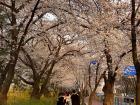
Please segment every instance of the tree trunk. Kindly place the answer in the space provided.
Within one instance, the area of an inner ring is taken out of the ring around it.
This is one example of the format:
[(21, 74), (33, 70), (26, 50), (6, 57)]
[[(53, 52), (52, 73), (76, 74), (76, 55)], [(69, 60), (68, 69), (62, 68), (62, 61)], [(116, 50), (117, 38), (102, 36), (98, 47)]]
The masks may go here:
[(91, 93), (89, 97), (89, 100), (88, 105), (92, 105), (93, 101), (93, 100), (97, 98), (96, 95), (95, 90), (96, 92), (95, 88)]
[(7, 95), (10, 87), (10, 83), (11, 84), (14, 77), (14, 73), (15, 65), (16, 65), (15, 60), (13, 61), (8, 61), (11, 63), (8, 64), (7, 75), (3, 83), (1, 91), (0, 100), (0, 104), (5, 105), (7, 100)]
[(7, 105), (7, 95), (2, 95), (1, 93), (0, 98), (0, 105)]
[(136, 88), (136, 105), (140, 105), (140, 75), (137, 75), (137, 79)]
[(50, 77), (51, 76), (47, 77), (43, 84), (42, 85), (40, 91), (40, 95), (39, 93), (40, 97), (44, 94), (46, 89), (46, 85), (49, 83)]
[(11, 84), (14, 77), (15, 69), (16, 64), (17, 62), (19, 51), (20, 50), (16, 50), (16, 44), (13, 44), (14, 43), (13, 41), (12, 46), (10, 54), (10, 59), (7, 65), (6, 66), (4, 75), (3, 73), (3, 78), (0, 80), (2, 80), (1, 83), (1, 89), (0, 100), (0, 104), (5, 105), (7, 100), (7, 95)]
[(2, 86), (4, 81), (6, 77), (6, 73), (8, 72), (4, 71), (1, 73), (0, 80), (0, 93), (2, 90)]
[(14, 77), (15, 69), (16, 64), (17, 62), (19, 51), (20, 50), (17, 51), (16, 49), (12, 48), (14, 50), (11, 50), (10, 55), (10, 60), (6, 66), (5, 71), (6, 71), (4, 75), (6, 76), (3, 78), (2, 86), (1, 86), (0, 101), (0, 105), (6, 105), (7, 101), (7, 95), (11, 84)]
[(19, 43), (17, 43), (18, 39), (18, 37), (19, 31), (17, 27), (14, 26), (17, 26), (17, 22), (15, 12), (14, 10), (16, 10), (16, 5), (15, 0), (11, 0), (11, 6), (10, 6), (11, 11), (10, 15), (11, 13), (11, 26), (16, 28), (12, 28), (10, 31), (11, 39), (10, 45), (11, 43), (10, 59), (10, 60), (5, 69), (7, 73), (6, 72), (6, 77), (5, 77), (3, 82), (2, 83), (1, 91), (0, 96), (0, 105), (5, 105), (7, 100), (7, 94), (9, 90), (10, 86), (10, 85), (12, 82), (14, 76), (15, 68), (17, 61), (19, 55), (20, 49), (24, 41), (26, 34), (27, 36), (28, 30), (28, 29), (33, 19), (35, 12), (40, 1), (41, 0), (37, 0), (36, 4), (35, 5), (30, 18), (26, 26), (23, 34), (20, 39)]
[[(105, 70), (97, 81), (97, 79), (98, 73), (96, 73), (95, 86), (94, 90), (92, 91), (89, 97), (88, 104), (88, 105), (92, 105), (93, 101), (93, 99), (97, 99), (96, 92), (96, 90), (101, 80), (105, 75), (106, 71)], [(98, 62), (97, 70), (98, 70), (99, 64)]]
[(31, 96), (31, 99), (39, 100), (41, 96), (40, 93), (39, 82), (35, 82), (33, 86), (33, 88), (30, 98)]
[(85, 96), (85, 94), (86, 86), (82, 89), (81, 89), (80, 93), (79, 96), (80, 94), (81, 105), (85, 105), (85, 100), (84, 102)]
[(44, 94), (46, 87), (46, 86), (49, 82), (51, 77), (50, 77), (52, 73), (52, 71), (56, 63), (55, 60), (54, 60), (51, 65), (49, 71), (48, 69), (48, 73), (41, 87), (40, 92), (40, 97)]
[(113, 105), (114, 103), (114, 94), (111, 92), (106, 92), (104, 96), (105, 96), (104, 100), (103, 105)]
[(112, 81), (113, 82), (107, 81), (106, 80), (104, 87), (103, 86), (104, 98), (103, 105), (114, 105), (114, 92), (113, 94), (114, 86), (114, 82)]
[(139, 72), (140, 68), (140, 65), (138, 56), (137, 45), (137, 40), (136, 27), (136, 23), (135, 25), (136, 19), (136, 7), (135, 9), (136, 4), (136, 0), (131, 0), (131, 8), (132, 8), (131, 12), (132, 10), (131, 15), (131, 37), (132, 51), (132, 55), (134, 66), (135, 64), (136, 72), (137, 79), (136, 86), (136, 105), (140, 105), (140, 70)]
[[(18, 30), (15, 28), (14, 28), (10, 30), (11, 39), (11, 43), (9, 44), (11, 44), (10, 55), (10, 59), (7, 65), (6, 64), (5, 73), (3, 75), (1, 83), (1, 89), (0, 100), (0, 104), (5, 105), (7, 102), (7, 95), (10, 87), (10, 83), (11, 84), (14, 77), (15, 67), (17, 62), (19, 51), (18, 49), (17, 51), (17, 42)], [(12, 27), (17, 25), (16, 19), (16, 15), (14, 13), (15, 5), (15, 1), (11, 1), (11, 25)]]

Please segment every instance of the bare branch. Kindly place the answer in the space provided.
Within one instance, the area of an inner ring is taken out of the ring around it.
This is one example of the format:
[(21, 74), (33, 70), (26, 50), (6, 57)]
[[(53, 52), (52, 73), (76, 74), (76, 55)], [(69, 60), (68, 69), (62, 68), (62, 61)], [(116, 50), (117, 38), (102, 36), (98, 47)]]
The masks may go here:
[(40, 19), (47, 13), (50, 11), (46, 11), (42, 13), (31, 23), (34, 24)]
[(22, 76), (18, 75), (18, 76), (21, 80), (27, 84), (32, 85), (34, 85), (34, 82), (28, 81), (24, 78)]
[(35, 62), (34, 64), (33, 60), (26, 50), (22, 47), (21, 49), (26, 56), (30, 63), (31, 71), (32, 69), (34, 78), (38, 77), (37, 76), (37, 73), (35, 67), (34, 68)]
[(37, 8), (39, 4), (40, 0), (37, 0), (36, 4), (35, 5), (30, 18), (25, 28), (23, 35), (21, 37), (20, 42), (19, 42), (17, 51), (20, 51), (20, 47), (21, 47), (26, 36), (28, 32), (28, 29), (33, 19)]
[(49, 59), (47, 59), (43, 68), (41, 71), (39, 76), (42, 77), (43, 73), (44, 74), (50, 63), (49, 64)]
[(30, 41), (31, 40), (35, 38), (36, 37), (31, 36), (33, 37), (28, 38), (24, 43), (24, 45)]
[(5, 3), (0, 1), (0, 5), (7, 7), (7, 8), (12, 9), (12, 6), (9, 5)]
[(140, 24), (140, 19), (139, 19), (136, 24), (136, 26), (137, 28)]
[(19, 56), (19, 60), (25, 65), (26, 65), (26, 66), (31, 68), (31, 66), (28, 62), (24, 60), (20, 57)]
[(99, 68), (101, 61), (102, 60), (104, 56), (101, 56), (98, 62), (97, 63), (96, 72), (95, 85), (98, 84), (98, 80), (99, 72)]
[(123, 53), (119, 56), (119, 59), (116, 65), (115, 70), (116, 72), (118, 70), (119, 66), (120, 63), (123, 57), (129, 53), (133, 51), (131, 50), (128, 51)]
[(94, 3), (96, 7), (98, 12), (101, 12), (101, 8), (97, 2), (98, 1), (92, 0)]
[(29, 15), (25, 16), (23, 20), (22, 20), (18, 26), (18, 31), (20, 31), (20, 29), (26, 21), (28, 18), (28, 16)]
[(58, 23), (53, 25), (50, 27), (45, 30), (47, 31), (53, 28), (57, 27), (62, 24), (63, 24), (65, 23), (61, 21), (61, 22)]
[(72, 50), (68, 51), (58, 58), (57, 61), (61, 60), (62, 59), (67, 56), (74, 56), (74, 54), (80, 54), (82, 53), (78, 50)]

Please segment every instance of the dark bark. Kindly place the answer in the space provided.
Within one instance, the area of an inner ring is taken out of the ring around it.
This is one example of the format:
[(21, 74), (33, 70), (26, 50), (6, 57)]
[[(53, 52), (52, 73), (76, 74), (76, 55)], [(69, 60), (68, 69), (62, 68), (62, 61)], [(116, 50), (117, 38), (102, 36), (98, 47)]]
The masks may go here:
[[(9, 90), (10, 86), (10, 85), (12, 82), (14, 76), (14, 72), (18, 57), (18, 53), (16, 49), (17, 41), (17, 36), (16, 38), (17, 34), (18, 34), (16, 29), (12, 29), (11, 32), (11, 40), (12, 38), (11, 46), (12, 44), (10, 54), (10, 60), (6, 66), (5, 71), (4, 69), (5, 73), (3, 74), (3, 78), (2, 78), (3, 80), (1, 86), (2, 84), (1, 89), (1, 94), (0, 101), (2, 101), (3, 103), (7, 103), (3, 101), (6, 101), (7, 99), (7, 94)], [(16, 19), (14, 15), (12, 15), (12, 18), (13, 20), (11, 24), (12, 24), (12, 26), (16, 24)]]
[[(16, 48), (17, 42), (17, 38), (18, 32), (16, 28), (14, 28), (10, 30), (11, 38), (11, 47), (10, 56), (10, 60), (5, 69), (6, 73), (5, 75), (7, 76), (4, 78), (2, 79), (4, 79), (2, 85), (0, 100), (0, 103), (5, 104), (6, 104), (7, 98), (7, 94), (9, 90), (10, 86), (10, 85), (12, 82), (12, 80), (14, 76), (14, 72), (18, 56), (17, 53), (16, 49), (17, 47)], [(13, 26), (13, 27), (17, 24), (16, 19), (16, 17), (14, 13), (15, 5), (15, 1), (11, 1), (11, 16), (12, 18), (11, 22), (11, 26)]]
[[(25, 56), (26, 60), (23, 60), (21, 57), (20, 59), (24, 64), (32, 70), (33, 74), (33, 90), (31, 96), (31, 98), (37, 99), (41, 99), (40, 98), (44, 93), (46, 90), (46, 86), (49, 82), (52, 74), (53, 69), (56, 63), (62, 59), (67, 56), (73, 55), (73, 53), (77, 53), (80, 51), (75, 50), (71, 50), (67, 52), (61, 56), (59, 56), (59, 52), (62, 46), (63, 42), (64, 41), (60, 41), (58, 46), (57, 47), (51, 46), (53, 45), (49, 38), (47, 38), (47, 39), (49, 43), (50, 44), (46, 43), (48, 44), (49, 51), (50, 49), (50, 55), (49, 55), (48, 54), (48, 59), (46, 61), (44, 66), (42, 70), (36, 70), (39, 68), (36, 68), (37, 63), (24, 48), (21, 48), (21, 49)], [(26, 79), (21, 78), (25, 83), (30, 84), (31, 84), (30, 82), (25, 80)], [(50, 59), (50, 57), (49, 57), (52, 54), (54, 54), (54, 58)], [(52, 52), (55, 51), (54, 53)]]
[(3, 83), (6, 77), (7, 72), (7, 68), (8, 66), (7, 64), (6, 69), (2, 70), (1, 69), (1, 73), (0, 76), (1, 74), (0, 79), (0, 91), (1, 93)]
[[(41, 73), (37, 73), (38, 70), (35, 68), (36, 63), (32, 57), (30, 56), (26, 50), (22, 48), (22, 50), (24, 53), (24, 54), (29, 62), (25, 61), (24, 60), (20, 58), (21, 61), (32, 70), (33, 74), (33, 82), (28, 81), (22, 77), (20, 76), (19, 76), (23, 82), (28, 83), (26, 84), (32, 85), (32, 87), (33, 89), (30, 97), (33, 99), (40, 99), (40, 98), (46, 89), (46, 86), (50, 79), (50, 77), (52, 73), (53, 68), (56, 62), (54, 61), (56, 60), (49, 61), (49, 59), (45, 62), (45, 66), (43, 68), (40, 72)], [(47, 76), (46, 74), (45, 79), (42, 80), (42, 85), (40, 89), (40, 86), (41, 83), (40, 82), (43, 76), (43, 75), (47, 70)]]
[(91, 82), (91, 66), (90, 68), (91, 64), (89, 64), (88, 71), (88, 79), (90, 91), (92, 91)]
[(112, 57), (110, 54), (109, 46), (108, 48), (106, 41), (105, 44), (105, 48), (104, 53), (106, 57), (107, 67), (108, 74), (106, 77), (106, 73), (103, 78), (104, 78), (104, 84), (105, 82), (103, 89), (104, 94), (104, 98), (103, 105), (113, 105), (114, 101), (114, 93), (113, 92), (114, 88), (114, 84), (116, 75), (115, 71), (113, 71), (113, 69), (112, 64), (113, 66), (112, 61)]
[(49, 83), (50, 79), (50, 77), (52, 73), (54, 66), (56, 63), (56, 62), (57, 61), (53, 60), (49, 70), (45, 79), (45, 80), (42, 85), (41, 88), (40, 92), (40, 96), (42, 96), (44, 93), (46, 89), (46, 85)]
[(140, 64), (138, 60), (137, 49), (137, 43), (136, 28), (136, 24), (135, 26), (136, 18), (136, 11), (135, 4), (136, 6), (135, 0), (131, 0), (132, 11), (131, 14), (131, 37), (132, 51), (132, 56), (134, 65), (136, 69), (137, 80), (136, 85), (136, 105), (140, 105)]
[(40, 97), (44, 94), (46, 89), (46, 85), (49, 83), (50, 77), (52, 73), (53, 68), (56, 62), (54, 60), (51, 65), (49, 70), (48, 71), (47, 75), (40, 89), (40, 81), (41, 77), (37, 77), (36, 80), (34, 80), (33, 90), (31, 94), (31, 98), (34, 99), (40, 99)]
[(41, 96), (40, 95), (40, 87), (39, 89), (40, 83), (39, 85), (40, 81), (38, 80), (37, 79), (34, 83), (33, 88), (31, 95), (31, 99), (34, 99), (39, 100)]
[(55, 56), (55, 59), (52, 59), (52, 60), (48, 69), (47, 75), (41, 87), (40, 92), (40, 97), (44, 94), (46, 87), (46, 86), (49, 82), (51, 77), (50, 76), (52, 75), (53, 69), (55, 65), (58, 61), (56, 61), (56, 58), (58, 58), (60, 49), (61, 49), (62, 45), (62, 43), (59, 43), (58, 48), (57, 46), (56, 52), (54, 56)]
[(21, 76), (19, 76), (21, 80), (27, 84), (32, 85), (32, 91), (30, 97), (32, 99), (34, 99), (39, 100), (40, 98), (40, 87), (39, 89), (40, 85), (40, 80), (42, 76), (40, 76), (37, 72), (37, 70), (35, 66), (36, 66), (36, 62), (34, 60), (26, 50), (22, 47), (21, 50), (23, 52), (26, 59), (24, 61), (23, 59), (19, 57), (19, 58), (23, 64), (31, 69), (33, 73), (33, 82), (29, 81), (28, 81), (24, 78)]
[(31, 22), (33, 19), (35, 12), (40, 1), (41, 0), (37, 0), (37, 2), (32, 12), (31, 19), (30, 17), (29, 21), (26, 26), (25, 29), (24, 33), (21, 38), (19, 43), (17, 43), (18, 36), (19, 32), (15, 26), (17, 25), (15, 12), (16, 7), (15, 6), (15, 0), (11, 0), (11, 9), (10, 7), (11, 11), (11, 26), (13, 26), (13, 29), (10, 30), (11, 38), (12, 39), (11, 44), (10, 58), (9, 62), (6, 67), (8, 67), (4, 69), (7, 71), (6, 78), (5, 77), (2, 85), (2, 87), (0, 97), (0, 104), (2, 105), (6, 104), (7, 98), (7, 94), (9, 90), (10, 86), (10, 85), (12, 82), (14, 76), (15, 68), (17, 61), (20, 50), (21, 47), (28, 32), (28, 29), (31, 23)]
[[(30, 85), (32, 85), (32, 89), (33, 88), (30, 98), (31, 96), (31, 99), (40, 99), (40, 98), (46, 89), (46, 86), (50, 79), (50, 77), (52, 73), (53, 68), (56, 62), (55, 61), (55, 60), (50, 61), (50, 59), (47, 59), (46, 63), (45, 61), (45, 66), (43, 68), (40, 72), (41, 73), (37, 73), (38, 70), (36, 69), (35, 64), (36, 66), (36, 61), (34, 60), (24, 48), (22, 48), (22, 50), (25, 56), (26, 60), (23, 60), (21, 57), (20, 59), (23, 63), (24, 64), (32, 70), (33, 74), (33, 82), (28, 81), (22, 77), (20, 76), (19, 76), (22, 81)], [(44, 75), (47, 70), (47, 76), (46, 74), (45, 79), (42, 80), (43, 75), (44, 77), (43, 73)], [(40, 86), (41, 83), (39, 82), (42, 81), (42, 86)], [(28, 61), (30, 62), (27, 62)]]
[(4, 105), (5, 103), (6, 105), (7, 98), (7, 94), (9, 90), (10, 86), (10, 85), (12, 82), (12, 80), (14, 76), (14, 71), (16, 63), (16, 60), (14, 60), (9, 63), (7, 71), (8, 71), (7, 74), (7, 75), (3, 83), (1, 91), (0, 100), (0, 104)]
[[(137, 79), (136, 88), (136, 105), (140, 105), (140, 75), (137, 75)], [(139, 70), (140, 70), (140, 69), (139, 68)]]
[(27, 84), (32, 85), (34, 85), (34, 82), (29, 81), (24, 78), (23, 77), (18, 75), (18, 76), (21, 80)]
[[(91, 93), (89, 97), (88, 104), (88, 105), (92, 105), (94, 103), (93, 100), (94, 99), (96, 99), (96, 90), (101, 80), (104, 76), (106, 72), (105, 70), (98, 80), (97, 79), (97, 75), (95, 81), (95, 85), (94, 89)], [(97, 68), (98, 68), (98, 67), (97, 66)]]
[(104, 98), (103, 105), (113, 105), (114, 103), (114, 95), (113, 91), (114, 89), (114, 85), (115, 79), (111, 81), (109, 80), (105, 80), (105, 84), (103, 88), (104, 96)]

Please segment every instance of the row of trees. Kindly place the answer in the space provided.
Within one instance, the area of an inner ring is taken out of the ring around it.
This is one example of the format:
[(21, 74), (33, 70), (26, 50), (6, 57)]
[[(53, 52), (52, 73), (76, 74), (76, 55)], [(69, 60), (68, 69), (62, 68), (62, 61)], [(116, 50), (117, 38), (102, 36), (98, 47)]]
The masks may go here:
[[(39, 99), (42, 95), (54, 72), (53, 69), (56, 64), (62, 60), (63, 60), (70, 56), (74, 56), (78, 54), (83, 54), (80, 52), (84, 46), (82, 45), (75, 47), (72, 46), (79, 43), (78, 41), (76, 32), (73, 31), (69, 25), (69, 23), (64, 19), (65, 15), (61, 16), (58, 12), (53, 6), (55, 2), (48, 1), (46, 4), (46, 1), (37, 0), (21, 1), (12, 0), (6, 1), (8, 0), (0, 1), (2, 23), (1, 24), (1, 52), (7, 51), (7, 55), (2, 55), (3, 59), (1, 60), (0, 93), (1, 91), (0, 97), (0, 101), (2, 105), (6, 104), (7, 99), (7, 95), (11, 84), (15, 74), (23, 81), (28, 84), (32, 86), (31, 98)], [(53, 22), (46, 21), (45, 15), (49, 12), (53, 13), (57, 12), (57, 20), (53, 20)], [(20, 74), (25, 74), (25, 72), (30, 75), (24, 76)]]
[[(106, 1), (108, 0), (76, 0), (78, 1), (72, 0), (66, 1), (60, 0), (56, 1), (48, 0), (1, 0), (0, 3), (0, 25), (1, 23), (0, 32), (0, 42), (1, 46), (0, 51), (1, 56), (0, 65), (0, 102), (2, 105), (6, 104), (7, 96), (11, 83), (15, 76), (19, 77), (23, 82), (32, 86), (31, 98), (40, 99), (46, 87), (50, 81), (60, 69), (62, 66), (67, 68), (74, 59), (73, 56), (78, 56), (75, 58), (81, 60), (81, 57), (86, 57), (85, 64), (90, 60), (95, 59), (97, 60), (97, 66), (95, 76), (95, 86), (93, 90), (91, 87), (91, 94), (89, 100), (89, 105), (92, 105), (93, 101), (92, 101), (95, 96), (96, 90), (101, 79), (103, 78), (105, 84), (103, 88), (103, 91), (105, 95), (104, 105), (113, 105), (114, 89), (114, 85), (118, 71), (128, 64), (132, 64), (132, 60), (137, 70), (137, 88), (136, 101), (137, 105), (140, 105), (140, 101), (138, 100), (139, 86), (139, 70), (138, 49), (137, 44), (140, 41), (136, 39), (139, 32), (139, 26), (140, 20), (138, 19), (139, 15), (139, 8), (140, 4), (139, 1), (133, 0), (130, 2), (126, 1), (114, 0)], [(85, 84), (89, 84), (90, 88), (90, 80), (90, 76), (89, 72), (88, 67), (84, 67), (85, 69), (83, 77), (82, 81), (85, 81)], [(46, 16), (46, 12), (52, 15), (49, 19)], [(76, 65), (80, 63), (77, 59), (76, 61), (77, 62), (71, 63)], [(129, 53), (132, 53), (133, 61), (131, 58)], [(80, 81), (81, 77), (75, 79)], [(86, 87), (82, 87), (83, 91)], [(50, 21), (52, 17), (54, 19)], [(124, 62), (123, 58), (126, 58)], [(27, 74), (26, 76), (21, 74)]]
[[(138, 66), (138, 56), (137, 43), (136, 34), (138, 34), (139, 30), (138, 25), (139, 27), (139, 19), (136, 18), (139, 16), (139, 2), (134, 0), (134, 1), (129, 2), (113, 1), (105, 1), (101, 0), (103, 1), (96, 1), (92, 2), (95, 3), (97, 7), (97, 11), (99, 11), (99, 13), (94, 11), (94, 13), (92, 13), (93, 5), (91, 8), (91, 1), (90, 3), (89, 1), (90, 5), (88, 5), (88, 2), (80, 2), (83, 8), (83, 12), (82, 12), (81, 16), (85, 24), (87, 25), (79, 24), (83, 27), (87, 29), (87, 36), (92, 34), (94, 39), (91, 40), (95, 42), (93, 43), (98, 45), (97, 50), (95, 44), (94, 46), (94, 50), (95, 50), (106, 58), (106, 63), (103, 70), (101, 75), (98, 78), (100, 82), (100, 78), (104, 78), (104, 82), (105, 84), (103, 88), (105, 98), (104, 99), (104, 105), (111, 105), (113, 104), (113, 100), (114, 94), (113, 95), (114, 85), (119, 68), (120, 69), (127, 64), (132, 64), (132, 59), (130, 58), (126, 59), (130, 61), (126, 61), (124, 65), (122, 64), (121, 64), (124, 57), (127, 56), (131, 51), (133, 56), (132, 56), (136, 70)], [(93, 90), (89, 100), (89, 105), (92, 105), (92, 101), (94, 96), (95, 90)], [(136, 99), (136, 103), (139, 105), (138, 101), (140, 100)], [(95, 83), (98, 83), (97, 79), (95, 79)], [(137, 59), (137, 67), (136, 64), (136, 57)], [(139, 89), (137, 87), (137, 93)], [(87, 8), (86, 12), (84, 9)], [(132, 8), (130, 10), (129, 6), (130, 7)], [(139, 77), (137, 74), (137, 78)], [(83, 15), (84, 13), (85, 12), (85, 15)], [(98, 71), (98, 66), (97, 69)], [(138, 69), (137, 72), (138, 74)], [(138, 83), (138, 78), (137, 81)], [(96, 85), (95, 88), (96, 90)]]

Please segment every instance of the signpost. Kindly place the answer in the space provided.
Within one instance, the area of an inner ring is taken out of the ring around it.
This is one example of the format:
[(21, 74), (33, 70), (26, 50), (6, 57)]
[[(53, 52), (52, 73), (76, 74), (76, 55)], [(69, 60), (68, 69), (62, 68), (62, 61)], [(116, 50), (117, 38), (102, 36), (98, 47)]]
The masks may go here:
[(135, 66), (127, 66), (124, 70), (123, 74), (125, 75), (123, 76), (135, 76), (136, 75), (136, 71)]
[(94, 60), (89, 63), (95, 65), (97, 62), (98, 61)]

